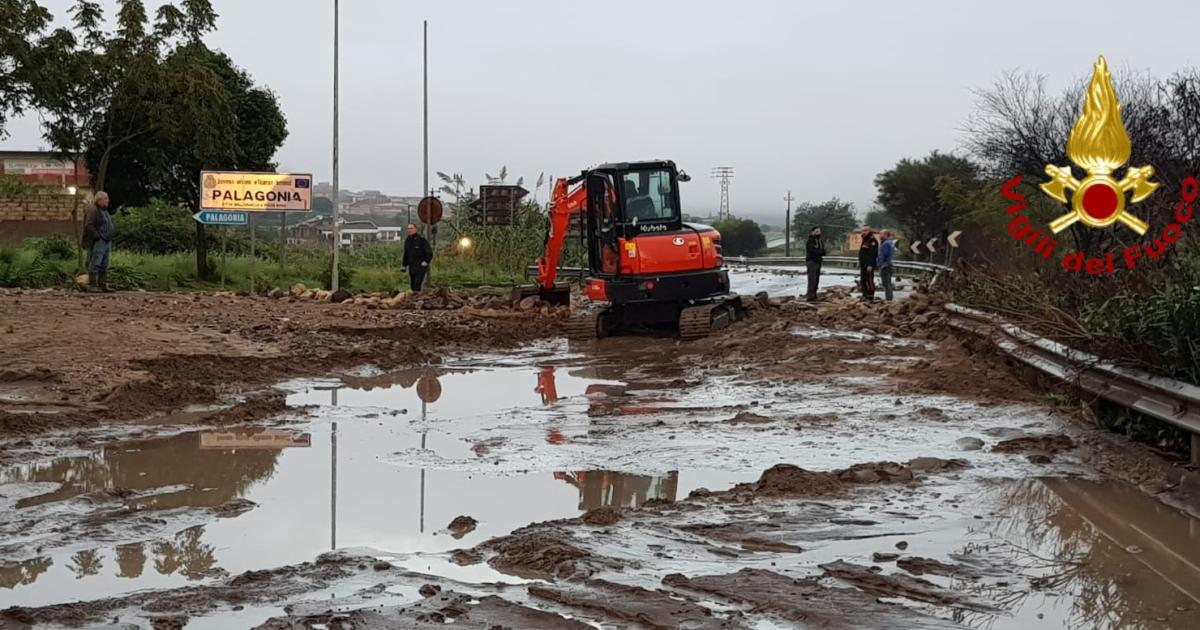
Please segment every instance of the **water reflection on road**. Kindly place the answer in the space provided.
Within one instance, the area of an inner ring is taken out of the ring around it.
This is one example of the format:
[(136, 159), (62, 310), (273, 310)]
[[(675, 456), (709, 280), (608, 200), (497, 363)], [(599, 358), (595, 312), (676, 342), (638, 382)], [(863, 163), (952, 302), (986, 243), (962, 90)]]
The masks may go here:
[(985, 601), (996, 601), (1014, 614), (1013, 619), (998, 623), (994, 617), (980, 616), (968, 620), (968, 625), (991, 628), (1056, 627), (1077, 629), (1200, 628), (1200, 524), (1192, 517), (1159, 502), (1134, 487), (1117, 482), (1058, 477), (1001, 482), (986, 492), (987, 502), (995, 502), (1000, 508), (985, 532), (1005, 543), (1013, 561), (1023, 568), (1033, 588), (1027, 592), (992, 593)]
[[(589, 388), (622, 387), (621, 383), (560, 373), (554, 382), (551, 402), (539, 391), (537, 366), (516, 368), (407, 370), (308, 384), (291, 396), (291, 404), (317, 405), (316, 420), (302, 429), (283, 427), (245, 431), (203, 431), (109, 445), (90, 454), (0, 470), (0, 488), (40, 488), (16, 501), (15, 520), (0, 523), (0, 584), (7, 602), (33, 605), (106, 596), (143, 588), (159, 588), (241, 571), (306, 561), (331, 548), (372, 548), (394, 554), (447, 551), (533, 522), (572, 516), (592, 507), (637, 505), (651, 498), (674, 499), (680, 474), (634, 475), (613, 471), (557, 471), (553, 469), (514, 474), (443, 470), (427, 464), (404, 467), (405, 457), (476, 457), (463, 433), (552, 405), (559, 397), (586, 401)], [(444, 534), (445, 525), (462, 513), (480, 520), (480, 529), (461, 542)], [(253, 501), (222, 518), (193, 517), (198, 508), (218, 515), (240, 500)], [(145, 538), (146, 518), (157, 520), (159, 532)], [(695, 483), (717, 483), (701, 475)], [(45, 553), (29, 553), (30, 548), (45, 547)], [(62, 525), (38, 530), (42, 523)]]

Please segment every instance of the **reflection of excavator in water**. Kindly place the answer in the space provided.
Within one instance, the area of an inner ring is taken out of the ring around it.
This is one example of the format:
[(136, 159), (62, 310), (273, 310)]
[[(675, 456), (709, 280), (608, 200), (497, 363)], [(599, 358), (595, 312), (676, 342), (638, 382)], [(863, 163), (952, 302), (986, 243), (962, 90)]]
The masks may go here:
[(578, 488), (580, 495), (579, 510), (589, 510), (607, 507), (615, 508), (638, 507), (651, 500), (658, 500), (670, 503), (675, 501), (678, 487), (678, 471), (673, 471), (661, 476), (646, 476), (610, 471), (578, 471), (574, 472), (555, 472), (554, 477)]
[(555, 282), (571, 215), (580, 213), (588, 263), (586, 294), (594, 304), (574, 315), (568, 327), (569, 337), (579, 339), (600, 338), (639, 326), (671, 325), (683, 339), (700, 338), (745, 316), (745, 310), (738, 296), (731, 293), (722, 255), (720, 233), (708, 226), (683, 223), (677, 184), (691, 179), (670, 161), (606, 164), (586, 170), (576, 177), (558, 179), (553, 189), (549, 231), (544, 255), (537, 260), (538, 284), (519, 288), (519, 296), (539, 295), (544, 301), (563, 305), (569, 301), (569, 286)]

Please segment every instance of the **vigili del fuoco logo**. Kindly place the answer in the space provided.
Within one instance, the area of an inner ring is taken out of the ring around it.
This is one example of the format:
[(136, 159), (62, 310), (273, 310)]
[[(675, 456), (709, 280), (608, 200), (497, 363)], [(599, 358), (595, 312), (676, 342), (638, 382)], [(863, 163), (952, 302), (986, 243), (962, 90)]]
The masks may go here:
[[(1154, 169), (1151, 165), (1128, 166), (1119, 180), (1115, 176), (1116, 171), (1126, 165), (1131, 155), (1131, 140), (1121, 118), (1120, 108), (1105, 59), (1101, 56), (1095, 65), (1093, 75), (1084, 100), (1082, 113), (1073, 126), (1067, 145), (1067, 155), (1072, 163), (1088, 175), (1081, 181), (1075, 177), (1070, 166), (1046, 165), (1045, 170), (1050, 179), (1039, 186), (1044, 193), (1068, 207), (1069, 211), (1051, 222), (1046, 228), (1035, 228), (1022, 212), (1028, 207), (1025, 195), (1014, 191), (1022, 177), (1016, 176), (1002, 187), (1003, 197), (1015, 202), (1005, 210), (1011, 217), (1008, 226), (1009, 235), (1048, 260), (1058, 246), (1057, 233), (1078, 222), (1092, 229), (1105, 229), (1117, 223), (1143, 237), (1149, 229), (1148, 223), (1134, 213), (1130, 206), (1149, 198), (1161, 184), (1153, 181)], [(1096, 275), (1115, 272), (1118, 259), (1127, 269), (1134, 269), (1139, 258), (1157, 259), (1182, 237), (1183, 229), (1192, 219), (1199, 186), (1195, 177), (1190, 176), (1181, 183), (1181, 199), (1176, 207), (1173, 219), (1152, 242), (1131, 244), (1119, 252), (1109, 252), (1099, 257), (1086, 257), (1083, 252), (1069, 252), (1062, 257), (1062, 265), (1066, 270)]]

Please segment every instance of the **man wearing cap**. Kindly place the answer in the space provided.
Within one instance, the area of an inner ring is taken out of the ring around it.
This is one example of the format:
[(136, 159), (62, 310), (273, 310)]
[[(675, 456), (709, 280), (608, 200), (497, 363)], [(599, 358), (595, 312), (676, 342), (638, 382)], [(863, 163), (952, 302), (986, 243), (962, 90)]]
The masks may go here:
[(88, 292), (112, 292), (107, 283), (107, 278), (112, 241), (114, 236), (114, 227), (112, 217), (108, 210), (110, 201), (107, 193), (101, 191), (96, 193), (93, 206), (87, 210), (83, 224), (82, 247), (89, 250), (88, 267)]
[(875, 287), (874, 274), (879, 253), (879, 243), (869, 226), (863, 226), (861, 230), (861, 243), (859, 253), (860, 279), (863, 300), (874, 301)]
[(402, 262), (402, 268), (408, 272), (410, 277), (410, 287), (413, 292), (421, 291), (433, 254), (432, 248), (427, 240), (419, 234), (415, 224), (408, 224), (407, 229), (408, 235), (404, 244)]
[(806, 300), (814, 303), (817, 299), (822, 263), (827, 250), (821, 236), (821, 229), (817, 226), (810, 228), (810, 233), (805, 248), (807, 285)]

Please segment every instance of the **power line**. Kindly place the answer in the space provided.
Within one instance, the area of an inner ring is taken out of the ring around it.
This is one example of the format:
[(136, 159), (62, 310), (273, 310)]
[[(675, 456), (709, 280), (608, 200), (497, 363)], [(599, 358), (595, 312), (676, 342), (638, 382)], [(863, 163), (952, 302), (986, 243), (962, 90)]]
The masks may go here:
[(733, 178), (733, 167), (713, 167), (713, 179), (721, 181), (721, 204), (716, 211), (716, 220), (720, 221), (730, 217), (730, 182)]

